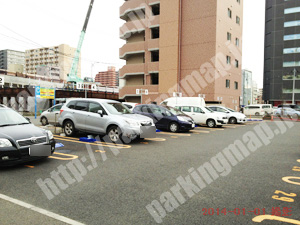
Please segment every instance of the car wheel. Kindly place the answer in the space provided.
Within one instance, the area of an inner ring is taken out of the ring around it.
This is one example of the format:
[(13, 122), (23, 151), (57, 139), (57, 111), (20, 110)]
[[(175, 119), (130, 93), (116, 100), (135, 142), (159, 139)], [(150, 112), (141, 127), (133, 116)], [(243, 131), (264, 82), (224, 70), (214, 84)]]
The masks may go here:
[(173, 132), (174, 133), (178, 132), (179, 131), (179, 127), (178, 123), (174, 122), (173, 122), (171, 123), (170, 123), (169, 127), (169, 131)]
[(209, 128), (213, 128), (216, 127), (216, 122), (213, 120), (211, 119), (207, 121), (207, 125)]
[(256, 111), (255, 116), (259, 116), (260, 114), (261, 113), (257, 112)]
[(41, 122), (43, 126), (44, 126), (48, 125), (48, 121), (46, 117), (42, 117)]
[(108, 136), (110, 141), (114, 143), (120, 142), (121, 140), (122, 133), (119, 127), (117, 126), (112, 126), (108, 129), (107, 134)]
[(63, 128), (64, 128), (65, 135), (68, 137), (70, 137), (74, 136), (75, 132), (75, 127), (73, 122), (71, 121), (66, 121), (64, 124)]
[(297, 114), (293, 114), (292, 117), (293, 120), (298, 121), (299, 119), (299, 115)]
[(229, 123), (232, 124), (236, 124), (237, 123), (237, 119), (235, 117), (231, 117), (229, 120)]

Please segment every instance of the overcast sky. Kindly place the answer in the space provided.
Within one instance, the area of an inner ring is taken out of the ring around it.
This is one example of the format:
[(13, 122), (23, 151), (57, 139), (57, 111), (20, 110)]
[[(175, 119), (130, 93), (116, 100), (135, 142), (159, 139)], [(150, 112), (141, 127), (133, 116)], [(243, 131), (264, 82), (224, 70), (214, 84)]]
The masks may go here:
[[(68, 44), (73, 47), (77, 47), (77, 45), (88, 7), (90, 1), (58, 0), (0, 0), (0, 49), (10, 49), (23, 51), (33, 48), (39, 48), (43, 46), (53, 46), (61, 44)], [(119, 8), (124, 2), (124, 0), (117, 0), (105, 1), (95, 0), (94, 6), (83, 45), (82, 50), (82, 74), (85, 76), (91, 76), (91, 66), (93, 62), (100, 62), (94, 65), (93, 73), (106, 70), (107, 66), (113, 65), (119, 68), (124, 65), (124, 61), (119, 59), (119, 49), (125, 42), (119, 39), (119, 29), (124, 22), (119, 18)], [(243, 47), (243, 67), (253, 71), (253, 79), (257, 81), (259, 87), (262, 87), (263, 81), (264, 25), (264, 16), (265, 0), (244, 0), (244, 24)]]

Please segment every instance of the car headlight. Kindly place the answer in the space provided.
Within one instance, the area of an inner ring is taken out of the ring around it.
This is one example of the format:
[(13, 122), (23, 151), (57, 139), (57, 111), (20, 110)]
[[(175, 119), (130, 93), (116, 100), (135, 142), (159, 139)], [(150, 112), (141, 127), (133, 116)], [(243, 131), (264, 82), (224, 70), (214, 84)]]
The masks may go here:
[(10, 141), (8, 139), (0, 138), (0, 148), (8, 147), (12, 147), (12, 145)]
[(134, 120), (126, 120), (127, 123), (132, 127), (139, 127), (140, 125), (140, 123)]
[(51, 131), (47, 130), (46, 130), (49, 140), (55, 139), (54, 138), (53, 133)]
[(178, 116), (178, 120), (186, 122), (189, 122), (189, 119), (185, 117)]

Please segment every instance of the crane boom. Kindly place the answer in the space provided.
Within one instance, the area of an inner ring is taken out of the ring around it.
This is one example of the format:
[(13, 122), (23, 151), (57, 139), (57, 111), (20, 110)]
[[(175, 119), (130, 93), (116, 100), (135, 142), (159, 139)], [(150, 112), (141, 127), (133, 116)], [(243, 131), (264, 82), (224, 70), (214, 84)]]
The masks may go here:
[(90, 4), (86, 17), (83, 28), (81, 32), (80, 38), (78, 44), (75, 54), (72, 64), (71, 70), (68, 77), (68, 82), (75, 82), (73, 83), (81, 82), (82, 80), (82, 79), (77, 77), (78, 68), (79, 60), (80, 55), (82, 46), (86, 32), (87, 27), (91, 13), (93, 7), (94, 1), (95, 0), (91, 0)]

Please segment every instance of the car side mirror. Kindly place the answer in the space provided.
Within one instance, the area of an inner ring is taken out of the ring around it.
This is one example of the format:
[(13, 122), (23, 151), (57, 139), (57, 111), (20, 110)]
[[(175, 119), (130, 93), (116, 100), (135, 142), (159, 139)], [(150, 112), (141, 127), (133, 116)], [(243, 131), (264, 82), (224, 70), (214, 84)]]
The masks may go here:
[(30, 118), (26, 117), (25, 119), (30, 123), (31, 123)]
[(103, 116), (103, 110), (98, 110), (97, 112), (102, 118)]

